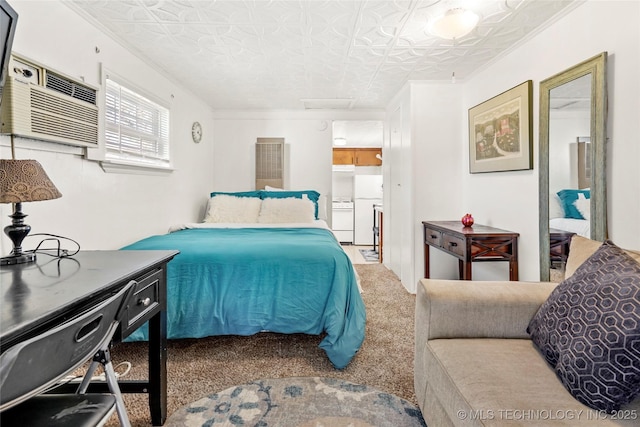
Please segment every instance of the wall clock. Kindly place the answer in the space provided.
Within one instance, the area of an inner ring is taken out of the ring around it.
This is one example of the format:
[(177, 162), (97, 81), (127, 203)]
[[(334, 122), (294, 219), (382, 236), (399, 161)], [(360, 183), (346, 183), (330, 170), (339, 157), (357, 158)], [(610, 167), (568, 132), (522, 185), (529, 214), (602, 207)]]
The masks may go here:
[(195, 143), (197, 143), (201, 142), (202, 136), (202, 127), (200, 123), (196, 121), (196, 122), (193, 123), (192, 128), (192, 138)]

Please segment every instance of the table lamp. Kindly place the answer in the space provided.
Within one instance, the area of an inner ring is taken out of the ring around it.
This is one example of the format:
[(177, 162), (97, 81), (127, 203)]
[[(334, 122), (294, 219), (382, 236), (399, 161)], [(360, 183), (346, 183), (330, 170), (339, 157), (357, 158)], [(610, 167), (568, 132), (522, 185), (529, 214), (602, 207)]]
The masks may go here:
[(13, 243), (13, 249), (10, 255), (0, 258), (0, 265), (9, 265), (34, 262), (36, 257), (34, 252), (23, 253), (21, 245), (23, 240), (31, 230), (30, 226), (24, 223), (24, 219), (27, 215), (22, 212), (22, 203), (27, 202), (48, 200), (58, 198), (62, 195), (49, 178), (39, 162), (35, 160), (28, 160), (0, 159), (0, 203), (15, 203), (14, 212), (8, 217), (12, 218), (12, 223), (4, 228), (5, 233)]

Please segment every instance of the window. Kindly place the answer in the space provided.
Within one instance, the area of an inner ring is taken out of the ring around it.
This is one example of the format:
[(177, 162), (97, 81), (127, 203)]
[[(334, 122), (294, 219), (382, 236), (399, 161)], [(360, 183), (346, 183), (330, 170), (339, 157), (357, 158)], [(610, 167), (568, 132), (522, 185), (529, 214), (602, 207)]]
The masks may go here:
[(169, 129), (169, 110), (113, 80), (107, 77), (105, 84), (105, 137), (106, 159), (118, 162), (131, 163), (137, 165), (170, 169)]

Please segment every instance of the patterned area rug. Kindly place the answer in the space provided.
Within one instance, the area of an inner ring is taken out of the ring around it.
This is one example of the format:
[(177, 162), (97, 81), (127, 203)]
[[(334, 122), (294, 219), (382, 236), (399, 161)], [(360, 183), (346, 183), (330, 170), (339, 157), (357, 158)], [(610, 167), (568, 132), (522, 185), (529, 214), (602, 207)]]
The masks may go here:
[(396, 396), (373, 388), (336, 379), (313, 377), (296, 377), (292, 378), (258, 380), (247, 384), (232, 387), (218, 393), (212, 394), (177, 410), (166, 422), (167, 427), (223, 426), (294, 427), (401, 427), (426, 426), (419, 409), (407, 401)]
[(367, 261), (375, 261), (375, 262), (379, 261), (379, 256), (378, 252), (371, 249), (360, 249), (359, 251), (365, 259)]

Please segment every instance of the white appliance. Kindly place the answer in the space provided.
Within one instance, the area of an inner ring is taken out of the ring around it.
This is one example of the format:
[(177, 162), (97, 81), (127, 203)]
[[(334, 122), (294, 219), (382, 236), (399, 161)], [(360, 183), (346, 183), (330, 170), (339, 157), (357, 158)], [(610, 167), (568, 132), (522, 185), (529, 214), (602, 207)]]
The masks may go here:
[(383, 190), (383, 180), (382, 175), (354, 175), (354, 245), (373, 245), (374, 210), (373, 206), (377, 204), (382, 204)]
[(354, 237), (354, 203), (347, 199), (334, 199), (332, 202), (332, 230), (337, 239), (341, 243), (353, 243)]
[(355, 165), (333, 165), (331, 170), (335, 173), (344, 173), (353, 174), (355, 171)]

